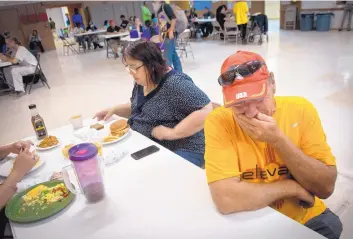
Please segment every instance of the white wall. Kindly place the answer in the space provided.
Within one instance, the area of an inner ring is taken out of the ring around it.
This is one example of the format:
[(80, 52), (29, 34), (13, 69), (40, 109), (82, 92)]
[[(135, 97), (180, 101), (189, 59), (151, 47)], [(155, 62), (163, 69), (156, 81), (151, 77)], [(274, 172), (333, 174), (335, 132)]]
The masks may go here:
[(141, 19), (141, 7), (143, 3), (142, 1), (134, 1), (126, 2), (120, 1), (122, 2), (85, 2), (85, 6), (89, 7), (92, 19), (97, 27), (102, 27), (105, 20), (115, 20), (116, 24), (120, 25), (121, 21), (120, 19), (120, 15), (125, 15), (127, 21), (130, 16), (135, 16)]
[[(337, 8), (343, 8), (343, 5), (337, 5), (336, 1), (329, 0), (331, 1), (302, 1), (302, 8), (302, 12), (311, 12), (310, 9), (318, 9)], [(331, 29), (336, 29), (340, 28), (343, 16), (343, 10), (338, 10), (340, 11), (333, 11), (331, 12), (335, 15), (334, 16), (331, 20)], [(352, 28), (353, 26), (353, 19), (352, 17), (351, 26)], [(319, 11), (315, 10), (315, 12), (328, 12), (326, 11)], [(345, 26), (346, 28), (347, 24), (348, 19), (347, 17)], [(304, 8), (305, 11), (303, 11)]]
[(59, 8), (54, 8), (46, 9), (47, 14), (49, 19), (50, 16), (55, 23), (56, 23), (56, 29), (65, 28), (64, 18), (63, 17), (62, 10), (59, 6)]
[(269, 1), (265, 1), (265, 13), (269, 19), (279, 19), (280, 17), (280, 1), (278, 0), (273, 0)]

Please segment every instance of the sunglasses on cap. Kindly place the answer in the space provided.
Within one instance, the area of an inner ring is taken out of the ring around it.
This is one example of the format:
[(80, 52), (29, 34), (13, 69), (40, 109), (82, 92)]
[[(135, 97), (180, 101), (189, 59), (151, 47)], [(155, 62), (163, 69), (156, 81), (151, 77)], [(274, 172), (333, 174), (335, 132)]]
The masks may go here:
[(235, 80), (241, 80), (248, 76), (252, 75), (253, 74), (257, 71), (263, 66), (266, 64), (262, 62), (257, 60), (255, 60), (239, 65), (231, 66), (227, 72), (222, 73), (220, 77), (219, 75), (218, 81), (221, 86), (228, 86), (233, 84)]

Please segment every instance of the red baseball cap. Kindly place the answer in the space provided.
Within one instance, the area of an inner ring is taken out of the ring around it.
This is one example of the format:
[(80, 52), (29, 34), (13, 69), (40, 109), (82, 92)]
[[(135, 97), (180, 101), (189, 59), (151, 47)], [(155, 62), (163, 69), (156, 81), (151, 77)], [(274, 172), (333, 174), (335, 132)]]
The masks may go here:
[(248, 76), (240, 77), (240, 79), (237, 77), (232, 84), (228, 85), (222, 86), (223, 95), (224, 99), (224, 106), (229, 107), (235, 104), (249, 100), (258, 100), (262, 99), (267, 95), (268, 85), (268, 79), (270, 75), (265, 62), (263, 58), (259, 55), (255, 53), (246, 51), (237, 51), (236, 53), (228, 57), (223, 63), (221, 69), (221, 75), (222, 75), (233, 68), (233, 69), (239, 65), (248, 64), (255, 61), (261, 62), (260, 68)]

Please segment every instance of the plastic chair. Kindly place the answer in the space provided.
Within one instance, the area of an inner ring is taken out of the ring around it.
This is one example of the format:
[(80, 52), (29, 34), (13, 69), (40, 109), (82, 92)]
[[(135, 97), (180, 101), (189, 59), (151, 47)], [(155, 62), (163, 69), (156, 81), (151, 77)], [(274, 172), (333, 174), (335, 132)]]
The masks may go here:
[(61, 41), (62, 39), (63, 45), (63, 54), (65, 57), (66, 53), (68, 57), (69, 53), (70, 49), (72, 53), (75, 54), (79, 54), (79, 52), (75, 49), (76, 43), (77, 42), (73, 43), (70, 43), (64, 36), (60, 36)]
[(228, 39), (235, 38), (237, 44), (237, 39), (239, 38), (241, 33), (240, 32), (236, 23), (232, 21), (226, 21), (224, 24), (224, 44), (227, 38)]
[(220, 39), (222, 33), (224, 36), (224, 31), (221, 27), (219, 23), (216, 21), (212, 21), (213, 31), (213, 40), (217, 35), (219, 38)]
[[(44, 74), (41, 67), (40, 62), (40, 54), (38, 53), (36, 54), (37, 64), (34, 74), (31, 74), (23, 77), (23, 78), (25, 85), (25, 92), (27, 89), (28, 84), (30, 86), (28, 94), (30, 94), (31, 93), (32, 85), (37, 83), (40, 80), (44, 86), (45, 84), (50, 90), (50, 87)], [(25, 79), (29, 79), (25, 77), (31, 77), (31, 79), (32, 80), (28, 81)], [(36, 77), (38, 78), (36, 81)]]
[(297, 11), (297, 7), (295, 6), (288, 6), (285, 11), (284, 22), (284, 29), (287, 29), (287, 27), (291, 27), (293, 31), (294, 30), (296, 29), (296, 27)]
[(180, 56), (181, 58), (184, 52), (186, 57), (187, 57), (187, 53), (190, 52), (193, 58), (194, 59), (195, 59), (194, 56), (191, 46), (190, 41), (191, 32), (190, 29), (186, 29), (185, 31), (178, 36), (177, 40), (176, 49), (180, 51)]

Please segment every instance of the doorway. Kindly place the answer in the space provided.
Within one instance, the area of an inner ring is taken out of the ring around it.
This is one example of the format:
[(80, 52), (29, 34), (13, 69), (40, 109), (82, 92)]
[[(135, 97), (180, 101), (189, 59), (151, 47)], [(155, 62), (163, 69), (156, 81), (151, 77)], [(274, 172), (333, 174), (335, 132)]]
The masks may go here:
[(269, 1), (265, 1), (265, 14), (267, 15), (269, 22), (269, 29), (271, 29), (271, 31), (279, 31), (280, 27), (280, 1), (278, 0), (273, 0)]

